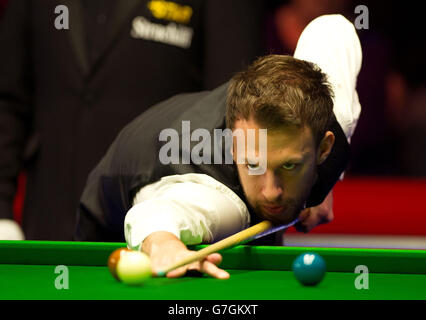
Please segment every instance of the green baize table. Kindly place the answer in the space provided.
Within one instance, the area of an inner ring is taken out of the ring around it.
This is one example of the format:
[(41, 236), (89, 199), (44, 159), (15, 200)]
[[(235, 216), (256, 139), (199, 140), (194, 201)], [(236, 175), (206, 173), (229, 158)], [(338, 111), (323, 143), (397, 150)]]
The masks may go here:
[[(143, 286), (129, 286), (119, 282), (112, 277), (107, 266), (108, 257), (113, 250), (125, 246), (124, 243), (60, 242), (47, 241), (0, 241), (0, 299), (98, 299), (190, 300), (271, 300), (314, 299), (426, 299), (426, 250), (328, 248), (274, 247), (242, 245), (222, 251), (223, 261), (220, 267), (228, 271), (231, 276), (229, 280), (218, 280), (205, 275), (201, 276), (188, 276), (174, 279), (162, 278), (151, 278)], [(327, 266), (327, 272), (322, 282), (313, 287), (305, 287), (296, 280), (291, 269), (292, 262), (300, 254), (305, 252), (316, 252), (324, 258)], [(356, 278), (367, 274), (353, 272), (360, 265), (368, 267), (368, 282), (359, 280), (356, 286)], [(193, 250), (198, 250), (204, 246), (194, 246)], [(359, 283), (363, 284), (364, 288), (360, 288)]]

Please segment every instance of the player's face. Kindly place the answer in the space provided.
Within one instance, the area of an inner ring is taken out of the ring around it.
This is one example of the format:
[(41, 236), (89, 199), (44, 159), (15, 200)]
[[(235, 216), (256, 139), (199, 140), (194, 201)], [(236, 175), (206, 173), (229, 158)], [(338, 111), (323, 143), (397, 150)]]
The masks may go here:
[(299, 215), (308, 196), (316, 176), (317, 154), (311, 130), (307, 128), (286, 127), (277, 131), (268, 131), (266, 139), (267, 144), (266, 149), (262, 153), (261, 140), (259, 134), (260, 127), (252, 120), (238, 120), (235, 124), (235, 129), (241, 129), (247, 138), (249, 129), (256, 133), (255, 151), (250, 150), (250, 146), (246, 142), (244, 153), (244, 163), (238, 163), (237, 156), (242, 154), (234, 136), (233, 152), (234, 160), (237, 164), (240, 181), (249, 204), (258, 216), (278, 224), (289, 223)]

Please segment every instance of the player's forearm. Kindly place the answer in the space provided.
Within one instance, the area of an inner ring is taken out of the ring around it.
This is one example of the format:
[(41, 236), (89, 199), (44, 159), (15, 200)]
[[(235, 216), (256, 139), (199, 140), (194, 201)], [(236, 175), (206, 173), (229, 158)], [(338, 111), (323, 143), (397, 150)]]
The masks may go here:
[(127, 214), (125, 220), (125, 236), (128, 246), (135, 250), (141, 250), (141, 245), (150, 234), (159, 231), (166, 231), (174, 235), (187, 245), (198, 244), (204, 242), (211, 242), (215, 239), (221, 239), (248, 227), (250, 219), (248, 211), (243, 201), (227, 187), (209, 176), (194, 174), (188, 174), (164, 177), (159, 181), (144, 187), (137, 193), (134, 199), (134, 204)]

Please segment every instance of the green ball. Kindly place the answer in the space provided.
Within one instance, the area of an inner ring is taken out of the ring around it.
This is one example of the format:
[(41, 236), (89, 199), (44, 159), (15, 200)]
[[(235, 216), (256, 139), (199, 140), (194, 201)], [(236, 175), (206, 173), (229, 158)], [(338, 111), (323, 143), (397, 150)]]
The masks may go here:
[(321, 256), (315, 253), (305, 253), (298, 256), (294, 261), (292, 267), (295, 276), (298, 281), (304, 285), (309, 286), (313, 286), (319, 283), (323, 279), (326, 272), (326, 266), (325, 262)]

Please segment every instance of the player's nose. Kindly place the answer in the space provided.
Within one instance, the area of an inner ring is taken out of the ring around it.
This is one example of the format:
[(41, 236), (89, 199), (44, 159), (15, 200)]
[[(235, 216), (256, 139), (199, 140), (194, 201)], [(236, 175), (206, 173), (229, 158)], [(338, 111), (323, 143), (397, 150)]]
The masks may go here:
[(271, 203), (276, 202), (276, 200), (282, 196), (283, 190), (280, 179), (272, 172), (268, 170), (267, 170), (264, 176), (264, 184), (262, 190), (262, 194), (266, 201), (270, 202)]

